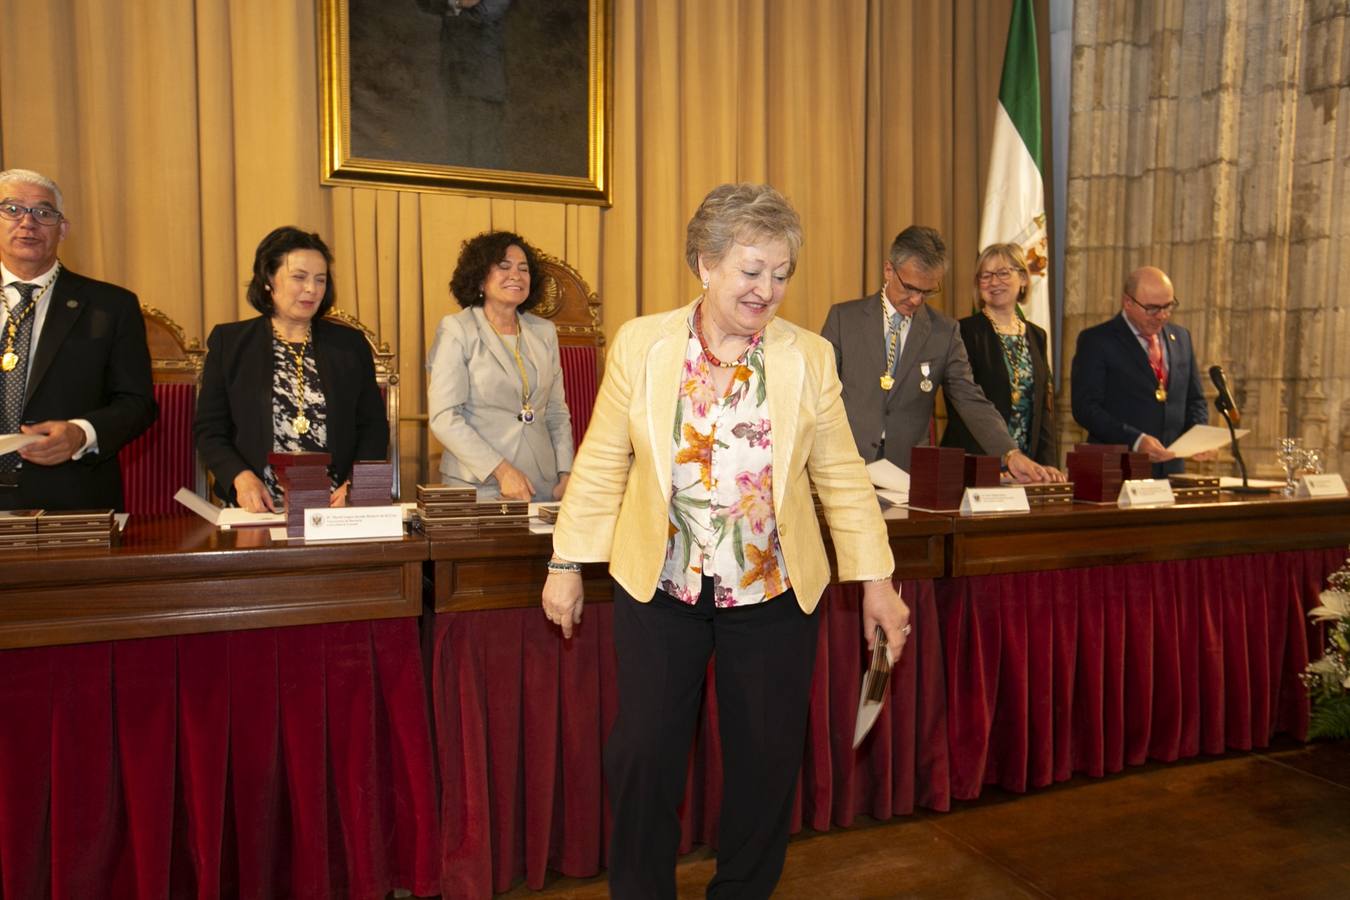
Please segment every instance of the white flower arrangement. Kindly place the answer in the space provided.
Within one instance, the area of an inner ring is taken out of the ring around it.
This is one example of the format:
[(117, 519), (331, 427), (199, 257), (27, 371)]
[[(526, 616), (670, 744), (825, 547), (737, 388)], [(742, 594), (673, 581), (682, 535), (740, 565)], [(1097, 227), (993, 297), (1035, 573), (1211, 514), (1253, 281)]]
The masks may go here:
[(1327, 625), (1327, 641), (1324, 656), (1310, 663), (1301, 677), (1308, 690), (1313, 707), (1309, 731), (1310, 738), (1350, 739), (1350, 560), (1328, 578), (1328, 589), (1320, 593), (1320, 605), (1309, 611), (1308, 615), (1315, 623)]

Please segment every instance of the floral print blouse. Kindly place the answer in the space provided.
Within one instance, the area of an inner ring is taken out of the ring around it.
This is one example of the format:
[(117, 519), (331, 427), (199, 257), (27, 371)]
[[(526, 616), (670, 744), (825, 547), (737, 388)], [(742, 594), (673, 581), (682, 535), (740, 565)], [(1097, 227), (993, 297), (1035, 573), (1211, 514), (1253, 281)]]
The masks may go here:
[(1001, 343), (1011, 391), (1018, 395), (1017, 402), (1012, 403), (1008, 423), (1009, 432), (1024, 453), (1029, 453), (1030, 437), (1030, 426), (1033, 414), (1034, 394), (1034, 374), (1028, 339), (1025, 335), (1013, 335), (997, 334)]
[(672, 494), (667, 552), (659, 583), (661, 590), (690, 606), (698, 602), (704, 575), (713, 579), (715, 605), (722, 608), (762, 603), (788, 590), (790, 585), (778, 539), (772, 499), (772, 432), (768, 412), (762, 340), (758, 337), (735, 372), (727, 392), (719, 398), (713, 378), (713, 365), (704, 357), (692, 315), (673, 433)]

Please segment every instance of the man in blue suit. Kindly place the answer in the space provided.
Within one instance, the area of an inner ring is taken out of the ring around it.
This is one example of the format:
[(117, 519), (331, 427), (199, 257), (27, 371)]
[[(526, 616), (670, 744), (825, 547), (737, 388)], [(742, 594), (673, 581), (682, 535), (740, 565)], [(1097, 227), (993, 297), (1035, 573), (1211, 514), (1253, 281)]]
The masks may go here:
[(1119, 316), (1080, 332), (1072, 365), (1071, 383), (1073, 415), (1093, 443), (1124, 444), (1149, 456), (1156, 477), (1182, 471), (1183, 463), (1165, 448), (1194, 425), (1207, 423), (1208, 414), (1190, 334), (1185, 328), (1169, 323), (1177, 304), (1170, 278), (1159, 268), (1145, 267), (1132, 272), (1125, 280)]

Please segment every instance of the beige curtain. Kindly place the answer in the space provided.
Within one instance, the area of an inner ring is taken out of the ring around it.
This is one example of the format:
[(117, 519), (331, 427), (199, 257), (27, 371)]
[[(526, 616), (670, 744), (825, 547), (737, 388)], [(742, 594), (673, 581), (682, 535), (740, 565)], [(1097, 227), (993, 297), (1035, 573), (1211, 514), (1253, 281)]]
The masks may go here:
[[(1122, 276), (1137, 265), (1156, 264), (1171, 273), (1181, 305), (1173, 320), (1191, 330), (1201, 366), (1224, 365), (1252, 435), (1243, 442), (1248, 463), (1274, 473), (1274, 443), (1287, 434), (1325, 451), (1332, 472), (1350, 467), (1350, 315), (1341, 297), (1350, 263), (1350, 206), (1345, 203), (1350, 151), (1350, 4), (1256, 0), (1083, 0), (1075, 6), (1073, 92), (1069, 165), (1065, 316), (1066, 362), (1078, 332), (1118, 311)], [(1067, 441), (1082, 435), (1062, 403), (1061, 423)]]
[[(202, 340), (214, 324), (251, 315), (242, 294), (257, 241), (276, 224), (292, 223), (324, 233), (333, 247), (339, 304), (377, 332), (398, 354), (402, 388), (405, 487), (426, 476), (439, 450), (426, 436), (424, 357), (438, 320), (452, 308), (446, 288), (461, 240), (486, 228), (511, 228), (578, 268), (602, 297), (606, 333), (634, 315), (673, 308), (695, 297), (698, 285), (683, 263), (684, 225), (708, 188), (727, 180), (769, 180), (794, 201), (805, 220), (807, 243), (783, 315), (807, 328), (818, 329), (830, 304), (877, 290), (886, 246), (897, 231), (913, 221), (936, 226), (948, 237), (954, 262), (941, 303), (950, 313), (967, 313), (987, 150), (1011, 0), (684, 0), (614, 0), (614, 204), (608, 209), (572, 204), (320, 185), (315, 2), (265, 0), (54, 0), (39, 4), (0, 0), (0, 33), (10, 36), (11, 50), (0, 56), (0, 165), (40, 169), (61, 182), (74, 225), (62, 256), (75, 270), (128, 286)], [(1048, 18), (1042, 2), (1037, 13), (1044, 33)]]

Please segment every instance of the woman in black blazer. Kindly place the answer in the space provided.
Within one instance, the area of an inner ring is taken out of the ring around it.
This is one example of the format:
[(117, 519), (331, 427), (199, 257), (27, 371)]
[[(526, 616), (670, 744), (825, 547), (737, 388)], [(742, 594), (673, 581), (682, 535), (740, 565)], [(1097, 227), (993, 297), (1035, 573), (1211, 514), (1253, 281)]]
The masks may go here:
[[(960, 320), (959, 324), (974, 379), (1001, 414), (1020, 449), (1039, 464), (1052, 467), (1058, 464), (1057, 444), (1054, 436), (1053, 393), (1047, 356), (1047, 340), (1044, 330), (1022, 318), (1018, 305), (1025, 300), (1030, 278), (1022, 249), (1014, 243), (993, 244), (982, 251), (977, 260), (975, 290), (981, 312)], [(948, 408), (949, 420), (942, 442), (943, 446), (960, 447), (975, 455), (984, 451), (954, 409)]]
[(332, 507), (345, 505), (350, 474), (354, 461), (387, 459), (389, 432), (369, 346), (358, 330), (322, 318), (336, 301), (330, 275), (331, 252), (319, 236), (287, 225), (268, 234), (257, 248), (247, 298), (261, 317), (215, 326), (210, 335), (194, 427), (197, 448), (215, 480), (215, 492), (224, 500), (254, 512), (282, 509), (281, 492), (267, 459), (269, 452), (326, 452), (331, 454)]

